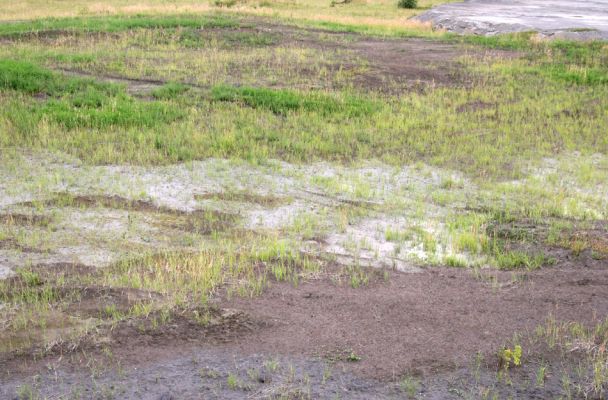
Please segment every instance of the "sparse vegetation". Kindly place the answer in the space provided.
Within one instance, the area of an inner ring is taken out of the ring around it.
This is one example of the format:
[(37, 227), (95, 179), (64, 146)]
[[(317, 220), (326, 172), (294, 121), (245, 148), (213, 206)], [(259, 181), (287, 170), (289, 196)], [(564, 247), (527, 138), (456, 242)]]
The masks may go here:
[[(0, 101), (0, 363), (24, 357), (43, 359), (50, 354), (88, 366), (94, 379), (105, 370), (94, 358), (113, 359), (114, 340), (122, 334), (142, 336), (147, 347), (169, 337), (185, 342), (231, 340), (285, 323), (271, 315), (254, 319), (221, 305), (245, 297), (249, 303), (274, 287), (307, 288), (293, 298), (278, 290), (272, 294), (283, 306), (364, 294), (385, 307), (373, 308), (375, 324), (394, 314), (426, 315), (425, 301), (443, 291), (433, 288), (413, 300), (392, 277), (413, 271), (410, 289), (424, 287), (427, 274), (461, 290), (462, 279), (474, 278), (469, 290), (491, 293), (492, 301), (511, 294), (508, 301), (487, 304), (482, 314), (465, 291), (457, 311), (466, 323), (496, 312), (497, 307), (521, 307), (528, 300), (509, 293), (532, 286), (548, 272), (565, 273), (563, 286), (585, 289), (599, 276), (608, 257), (606, 184), (608, 180), (608, 48), (604, 42), (544, 41), (531, 33), (457, 37), (406, 19), (432, 4), (426, 0), (374, 1), (333, 2), (322, 0), (302, 2), (221, 0), (205, 3), (144, 1), (136, 5), (110, 0), (93, 4), (84, 0), (0, 3)], [(525, 380), (526, 389), (574, 398), (604, 398), (607, 390), (606, 325), (550, 320), (530, 337), (518, 337), (498, 351), (498, 368), (478, 360), (471, 388), (450, 387), (459, 397), (503, 398)], [(251, 397), (315, 398), (307, 359), (297, 367), (280, 358), (270, 358), (251, 368), (195, 366), (199, 379), (213, 381), (219, 390), (251, 391)], [(330, 348), (313, 349), (326, 362), (319, 385), (337, 385), (343, 371), (329, 369), (335, 362), (364, 371), (375, 356), (340, 332)], [(415, 399), (426, 385), (425, 378), (390, 365), (391, 391)], [(530, 304), (557, 304), (573, 316), (572, 301), (548, 295)], [(16, 398), (38, 398), (39, 385), (24, 383), (14, 390)], [(335, 315), (352, 315), (335, 303), (324, 323), (344, 324)], [(514, 326), (531, 328), (519, 315), (500, 328), (510, 336)], [(600, 296), (584, 302), (586, 312), (602, 311)], [(419, 329), (429, 329), (447, 316), (439, 312)], [(113, 387), (90, 395), (109, 399), (120, 390)], [(310, 288), (320, 282), (331, 288), (326, 298)], [(402, 65), (428, 51), (436, 58)], [(381, 289), (394, 288), (394, 298), (383, 300)], [(485, 338), (476, 321), (466, 328)]]

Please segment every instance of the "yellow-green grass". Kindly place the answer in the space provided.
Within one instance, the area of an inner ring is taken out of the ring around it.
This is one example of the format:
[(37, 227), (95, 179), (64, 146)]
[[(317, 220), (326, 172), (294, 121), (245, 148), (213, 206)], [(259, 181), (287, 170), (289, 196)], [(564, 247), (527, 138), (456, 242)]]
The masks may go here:
[[(384, 32), (430, 32), (430, 25), (413, 22), (409, 18), (420, 13), (429, 8), (446, 2), (441, 0), (419, 0), (417, 9), (398, 9), (396, 0), (355, 0), (347, 4), (334, 6), (330, 0), (299, 0), (295, 1), (277, 0), (240, 0), (233, 2), (225, 2), (210, 0), (202, 1), (180, 0), (168, 2), (163, 0), (144, 0), (136, 2), (122, 0), (90, 1), (76, 0), (68, 2), (57, 0), (48, 1), (32, 0), (17, 2), (2, 0), (0, 4), (0, 20), (6, 21), (40, 19), (51, 17), (87, 17), (105, 15), (166, 14), (198, 14), (218, 11), (248, 15), (279, 17), (310, 25), (342, 25), (358, 30), (370, 30)], [(228, 3), (235, 3), (231, 7), (221, 6)]]
[[(217, 39), (192, 47), (192, 42), (180, 42), (184, 31), (179, 26), (190, 22), (173, 18), (159, 21), (179, 27), (151, 29), (147, 18), (138, 20), (145, 28), (129, 28), (132, 21), (110, 16), (110, 21), (97, 20), (96, 25), (128, 27), (110, 36), (70, 34), (53, 39), (23, 37), (1, 45), (3, 76), (10, 74), (11, 63), (26, 63), (51, 80), (84, 81), (48, 71), (49, 67), (92, 71), (97, 74), (159, 80), (183, 87), (169, 96), (151, 93), (156, 99), (151, 102), (116, 94), (100, 98), (95, 88), (110, 86), (90, 79), (79, 95), (69, 88), (60, 93), (44, 93), (52, 98), (39, 99), (40, 92), (5, 81), (0, 82), (0, 145), (55, 149), (70, 153), (90, 163), (160, 164), (212, 157), (223, 157), (256, 160), (276, 158), (294, 162), (325, 160), (344, 162), (373, 159), (399, 165), (423, 160), (432, 165), (459, 169), (478, 177), (519, 178), (522, 166), (546, 156), (575, 151), (586, 154), (607, 152), (608, 101), (605, 63), (607, 49), (597, 44), (534, 44), (528, 35), (485, 41), (484, 46), (514, 46), (527, 52), (521, 57), (480, 59), (471, 57), (461, 59), (461, 68), (470, 74), (470, 84), (391, 94), (352, 85), (357, 74), (364, 73), (368, 61), (356, 55), (327, 52), (314, 47), (297, 47), (255, 42), (230, 48)], [(343, 63), (357, 63), (361, 69), (342, 75)], [(310, 89), (311, 82), (328, 82), (327, 88)], [(279, 89), (265, 77), (280, 76)], [(186, 90), (191, 83), (198, 90)]]

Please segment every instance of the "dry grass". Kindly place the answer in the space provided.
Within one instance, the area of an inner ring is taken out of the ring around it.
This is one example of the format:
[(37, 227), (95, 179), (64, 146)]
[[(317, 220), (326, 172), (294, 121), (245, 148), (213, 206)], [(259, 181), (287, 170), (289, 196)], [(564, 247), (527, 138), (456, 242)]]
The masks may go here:
[(409, 10), (397, 8), (395, 0), (355, 0), (349, 4), (332, 6), (331, 0), (299, 0), (291, 1), (279, 0), (257, 1), (246, 0), (238, 2), (232, 7), (219, 7), (211, 0), (200, 2), (185, 0), (175, 0), (170, 3), (160, 0), (146, 0), (135, 3), (123, 0), (110, 0), (91, 2), (84, 0), (65, 1), (57, 0), (29, 0), (16, 2), (11, 0), (0, 0), (0, 21), (23, 20), (53, 17), (91, 16), (125, 14), (160, 14), (205, 13), (217, 10), (235, 13), (278, 17), (316, 24), (338, 24), (359, 27), (380, 28), (384, 30), (409, 30), (430, 32), (430, 25), (408, 19), (435, 5), (446, 2), (439, 0), (420, 0), (418, 9)]

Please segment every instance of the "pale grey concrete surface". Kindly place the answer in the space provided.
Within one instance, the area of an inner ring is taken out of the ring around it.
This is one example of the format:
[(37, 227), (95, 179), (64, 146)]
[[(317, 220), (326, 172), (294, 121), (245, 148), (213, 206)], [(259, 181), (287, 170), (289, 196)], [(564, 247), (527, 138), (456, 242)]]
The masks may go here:
[(432, 9), (420, 15), (416, 18), (423, 21), (430, 21), (434, 27), (458, 33), (489, 35), (512, 32), (535, 31), (550, 37), (576, 39), (608, 39), (608, 0), (466, 0), (462, 2), (446, 4)]

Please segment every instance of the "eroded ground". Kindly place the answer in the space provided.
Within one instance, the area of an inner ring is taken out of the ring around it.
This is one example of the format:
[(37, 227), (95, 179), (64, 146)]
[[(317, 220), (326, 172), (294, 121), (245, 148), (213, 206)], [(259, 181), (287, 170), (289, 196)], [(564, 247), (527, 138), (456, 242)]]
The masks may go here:
[(603, 398), (608, 380), (606, 315), (608, 310), (608, 215), (607, 99), (602, 66), (606, 48), (578, 48), (582, 58), (546, 73), (540, 67), (558, 63), (546, 49), (490, 50), (458, 41), (378, 37), (280, 24), (266, 19), (217, 15), (206, 17), (116, 17), (46, 21), (59, 26), (31, 30), (15, 23), (0, 33), (1, 104), (0, 203), (0, 398), (137, 398), (154, 399), (221, 398)]

